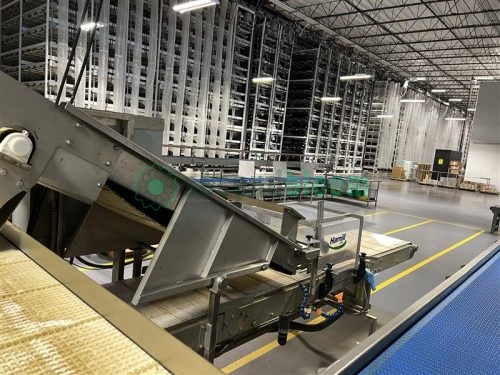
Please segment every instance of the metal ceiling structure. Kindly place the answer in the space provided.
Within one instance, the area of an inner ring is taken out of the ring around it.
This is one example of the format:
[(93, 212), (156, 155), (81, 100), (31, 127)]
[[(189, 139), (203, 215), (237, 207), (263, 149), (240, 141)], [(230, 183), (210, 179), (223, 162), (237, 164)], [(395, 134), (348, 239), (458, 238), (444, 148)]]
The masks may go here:
[(419, 86), (428, 89), (445, 89), (442, 99), (460, 98), (466, 106), (473, 77), (500, 76), (500, 2), (496, 0), (290, 0), (269, 0), (269, 6), (302, 25), (320, 30), (335, 38), (338, 43), (352, 47), (386, 69), (406, 78), (426, 77), (426, 81)]

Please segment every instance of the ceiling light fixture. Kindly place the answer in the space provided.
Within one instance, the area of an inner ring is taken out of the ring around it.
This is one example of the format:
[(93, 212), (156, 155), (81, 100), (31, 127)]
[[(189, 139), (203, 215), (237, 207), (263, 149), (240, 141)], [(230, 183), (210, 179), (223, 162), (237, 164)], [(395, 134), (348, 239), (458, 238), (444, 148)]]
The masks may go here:
[(194, 1), (189, 1), (182, 3), (173, 5), (172, 8), (173, 10), (178, 12), (182, 14), (183, 13), (210, 6), (213, 6), (219, 4), (219, 0), (192, 0)]
[(425, 99), (401, 99), (400, 102), (403, 103), (424, 103), (425, 101)]
[(476, 108), (468, 108), (467, 111), (470, 112), (475, 112), (476, 110)]
[(356, 74), (354, 75), (344, 76), (340, 76), (340, 80), (342, 81), (353, 80), (362, 80), (371, 79), (372, 77), (372, 75), (366, 74)]
[(87, 22), (80, 25), (80, 29), (83, 31), (89, 31), (95, 28), (100, 28), (105, 26), (107, 24), (102, 23), (88, 22)]
[(409, 79), (411, 80), (409, 81), (424, 81), (428, 78), (424, 77), (414, 77)]
[(382, 105), (385, 103), (379, 102), (374, 102), (373, 101), (372, 106), (375, 105)]
[(457, 118), (449, 117), (444, 119), (447, 121), (466, 121), (466, 118)]
[(377, 115), (376, 118), (392, 118), (395, 116), (391, 114), (387, 114), (385, 115)]
[(451, 98), (447, 100), (450, 102), (462, 102), (462, 99), (458, 98)]
[(493, 80), (497, 77), (491, 76), (478, 76), (473, 78), (478, 81), (483, 80)]
[(343, 98), (339, 97), (321, 97), (320, 101), (321, 100), (323, 102), (337, 102), (341, 100)]
[(447, 91), (444, 89), (432, 89), (431, 92), (434, 93), (443, 93)]
[(252, 79), (252, 83), (257, 84), (269, 84), (274, 81), (273, 77), (257, 77)]

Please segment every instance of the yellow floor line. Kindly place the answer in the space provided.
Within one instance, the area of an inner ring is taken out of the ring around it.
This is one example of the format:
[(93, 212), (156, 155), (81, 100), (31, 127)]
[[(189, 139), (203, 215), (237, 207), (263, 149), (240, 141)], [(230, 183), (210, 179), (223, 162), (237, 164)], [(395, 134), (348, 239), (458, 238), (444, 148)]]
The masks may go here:
[(371, 214), (363, 215), (364, 217), (368, 217), (382, 214), (391, 213), (390, 211), (381, 211), (379, 212), (373, 213)]
[(403, 231), (407, 230), (423, 225), (433, 222), (433, 220), (429, 220), (431, 219), (424, 221), (411, 225), (400, 228), (383, 233), (383, 235), (389, 235)]
[[(372, 292), (372, 294), (381, 290), (392, 284), (402, 278), (422, 267), (440, 257), (452, 251), (477, 237), (486, 231), (484, 230), (480, 230), (474, 234), (435, 254), (425, 259), (413, 266), (392, 277), (378, 285), (376, 291)], [(276, 348), (280, 346), (275, 339), (274, 341), (267, 344), (228, 365), (220, 370), (226, 374), (229, 374), (235, 371)], [(288, 334), (288, 341), (296, 337), (302, 333), (302, 331), (293, 331)], [(310, 322), (310, 324), (316, 324), (325, 318), (322, 317), (317, 317)], [(425, 224), (427, 222), (422, 222), (409, 227), (412, 227)], [(402, 227), (401, 229), (396, 231), (404, 230)], [(333, 310), (329, 312), (330, 314)]]
[(372, 294), (381, 290), (397, 281), (402, 278), (412, 273), (422, 267), (444, 255), (452, 251), (468, 242), (472, 240), (480, 235), (486, 231), (481, 230), (457, 243), (425, 259), (409, 268), (379, 284), (377, 287), (376, 291), (372, 292)]
[[(484, 228), (480, 228), (478, 227), (455, 223), (439, 220), (432, 219), (435, 222), (441, 223), (454, 226), (477, 230), (484, 230)], [(424, 217), (398, 212), (394, 211), (387, 211), (387, 212), (399, 215), (411, 217), (421, 219), (427, 220), (431, 220), (431, 219)]]

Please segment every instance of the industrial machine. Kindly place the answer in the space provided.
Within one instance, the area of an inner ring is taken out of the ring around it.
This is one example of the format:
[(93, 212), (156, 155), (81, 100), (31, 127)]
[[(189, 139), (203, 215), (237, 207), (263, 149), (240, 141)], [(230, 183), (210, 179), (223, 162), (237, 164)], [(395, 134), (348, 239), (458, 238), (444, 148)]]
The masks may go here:
[[(334, 322), (345, 312), (354, 311), (366, 314), (369, 308), (371, 275), (411, 258), (416, 250), (415, 244), (363, 231), (363, 217), (338, 211), (330, 212), (319, 203), (317, 217), (312, 220), (301, 214), (300, 209), (209, 190), (184, 175), (71, 105), (57, 106), (0, 72), (0, 240), (15, 245), (4, 249), (22, 252), (51, 274), (58, 275), (41, 260), (50, 248), (62, 258), (69, 259), (104, 252), (113, 252), (112, 278), (105, 288), (210, 361), (222, 353), (264, 332), (274, 331), (283, 346), (288, 329), (319, 330)], [(29, 210), (28, 236), (6, 222), (29, 191), (32, 195)], [(322, 313), (325, 323), (310, 325), (295, 321), (299, 316), (307, 320), (320, 306), (331, 305), (332, 312)], [(125, 250), (134, 252), (131, 278), (125, 278)], [(150, 263), (143, 263), (142, 255), (145, 249), (154, 253)], [(121, 303), (119, 309), (110, 313), (112, 317), (129, 310)], [(77, 295), (88, 293), (70, 285), (69, 289)], [(55, 277), (64, 285), (74, 279)], [(127, 336), (129, 330), (110, 322)], [(45, 198), (48, 194), (53, 198), (48, 207)], [(66, 262), (60, 258), (55, 267)], [(46, 247), (35, 241), (32, 236), (44, 243)], [(92, 299), (81, 298), (86, 304)]]

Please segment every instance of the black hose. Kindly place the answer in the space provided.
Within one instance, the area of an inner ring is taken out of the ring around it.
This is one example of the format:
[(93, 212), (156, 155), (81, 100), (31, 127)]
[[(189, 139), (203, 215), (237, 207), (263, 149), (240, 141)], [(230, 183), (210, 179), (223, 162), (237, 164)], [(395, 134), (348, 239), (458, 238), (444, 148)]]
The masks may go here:
[[(91, 267), (102, 269), (111, 269), (113, 266), (113, 264), (101, 264), (92, 262), (87, 260), (80, 256), (76, 256), (76, 257), (73, 257), (76, 259), (85, 265)], [(133, 260), (129, 260), (124, 263), (125, 265), (129, 265), (133, 263)], [(147, 253), (143, 255), (143, 260), (152, 253), (148, 252)], [(70, 259), (70, 263), (73, 264), (71, 259), (73, 258), (72, 256)]]
[(112, 267), (112, 265), (104, 265), (96, 263), (91, 262), (86, 260), (82, 257), (78, 256), (74, 257), (80, 262), (87, 266), (102, 269), (111, 269)]
[(307, 332), (315, 332), (320, 331), (328, 327), (340, 318), (343, 314), (343, 312), (342, 312), (330, 319), (326, 319), (323, 321), (317, 324), (310, 324), (302, 323), (295, 321), (290, 321), (290, 329), (295, 330), (299, 330)]
[(292, 314), (284, 314), (280, 315), (278, 322), (278, 343), (282, 346), (286, 344), (287, 340), (287, 335), (289, 330), (298, 330), (306, 332), (317, 332), (322, 330), (328, 327), (336, 321), (343, 315), (344, 311), (344, 304), (342, 301), (342, 297), (340, 297), (336, 300), (338, 300), (339, 304), (336, 312), (332, 314), (324, 313), (320, 314), (326, 319), (321, 322), (317, 324), (310, 324), (302, 323), (295, 321), (291, 319)]
[(90, 0), (86, 0), (83, 9), (81, 17), (80, 22), (77, 26), (76, 34), (73, 42), (70, 54), (61, 82), (59, 88), (55, 103), (58, 105), (60, 101), (64, 87), (65, 87), (67, 78), (71, 64), (71, 62), (74, 58), (76, 51), (77, 44), (81, 33), (81, 29), (80, 27), (84, 21), (88, 11)]
[(87, 45), (86, 53), (76, 82), (74, 86), (72, 96), (70, 100), (70, 104), (73, 104), (77, 92), (84, 72), (85, 67), (88, 61), (93, 42), (94, 42), (95, 36), (97, 29), (97, 25), (100, 15), (103, 3), (104, 0), (101, 0), (98, 7), (96, 17), (94, 21), (94, 26), (91, 33), (90, 40)]

